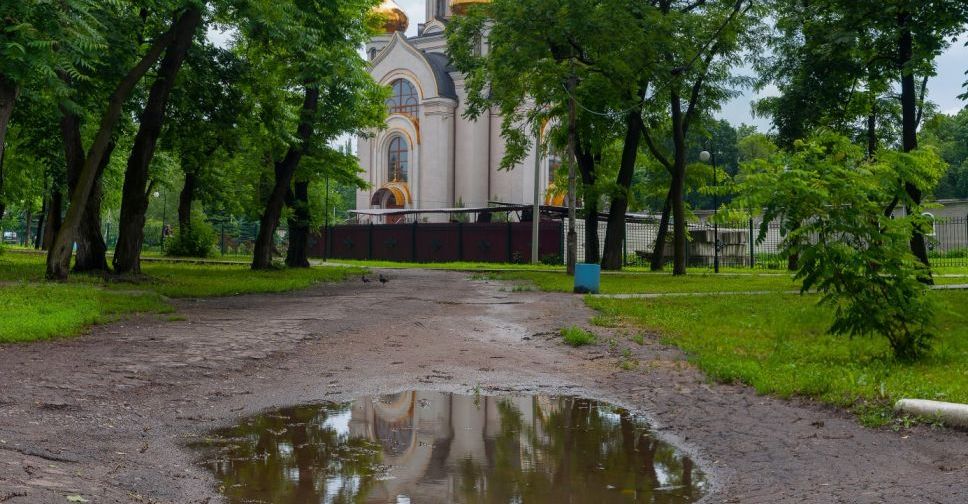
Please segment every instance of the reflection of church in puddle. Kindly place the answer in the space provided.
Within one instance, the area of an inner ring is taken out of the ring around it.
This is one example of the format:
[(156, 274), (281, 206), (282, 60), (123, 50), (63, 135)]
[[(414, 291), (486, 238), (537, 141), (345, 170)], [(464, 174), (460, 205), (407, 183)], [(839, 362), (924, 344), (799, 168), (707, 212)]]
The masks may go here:
[(600, 409), (594, 402), (567, 398), (529, 397), (473, 397), (434, 392), (407, 392), (353, 403), (346, 427), (334, 426), (350, 437), (376, 441), (383, 450), (382, 463), (387, 473), (373, 481), (361, 502), (378, 503), (529, 502), (585, 502), (594, 495), (597, 502), (689, 502), (695, 485), (702, 486), (700, 473), (693, 474), (692, 462), (671, 447), (652, 438), (627, 414)]
[[(379, 482), (367, 497), (367, 502), (398, 502), (403, 495), (415, 502), (454, 502), (442, 496), (457, 496), (460, 492), (460, 487), (473, 486), (484, 482), (472, 481), (460, 481), (452, 468), (473, 463), (484, 464), (494, 459), (495, 441), (502, 431), (502, 415), (498, 408), (502, 401), (523, 414), (521, 420), (524, 424), (540, 426), (533, 417), (537, 405), (540, 411), (552, 412), (556, 407), (550, 403), (535, 405), (531, 397), (505, 398), (456, 396), (442, 393), (410, 392), (371, 401), (361, 401), (354, 404), (349, 429), (350, 436), (378, 441), (383, 448), (383, 465), (390, 467), (388, 477)], [(533, 451), (522, 445), (520, 463), (526, 466), (536, 463)]]
[[(490, 0), (426, 0), (427, 23), (420, 25), (417, 36), (408, 38), (404, 33), (410, 24), (406, 13), (392, 0), (385, 0), (378, 10), (388, 17), (384, 33), (374, 38), (366, 47), (374, 79), (392, 89), (386, 127), (371, 138), (359, 138), (358, 153), (364, 177), (371, 187), (358, 193), (356, 209), (435, 209), (459, 207), (472, 208), (486, 207), (489, 201), (517, 204), (533, 204), (535, 154), (534, 149), (520, 165), (511, 171), (499, 170), (505, 148), (501, 133), (501, 116), (488, 110), (476, 120), (466, 119), (467, 101), (463, 76), (450, 67), (445, 34), (446, 23), (473, 4), (486, 3)], [(542, 160), (539, 192), (546, 194), (559, 161), (554, 157)], [(486, 54), (488, 47), (485, 39), (479, 50)], [(556, 201), (559, 205), (563, 199), (559, 194)]]

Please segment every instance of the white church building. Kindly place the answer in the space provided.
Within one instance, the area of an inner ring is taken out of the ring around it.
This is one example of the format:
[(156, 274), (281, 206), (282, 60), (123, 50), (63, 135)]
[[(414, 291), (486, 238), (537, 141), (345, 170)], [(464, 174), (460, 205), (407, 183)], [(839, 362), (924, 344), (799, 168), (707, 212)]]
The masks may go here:
[[(392, 0), (386, 0), (378, 8), (386, 17), (385, 32), (374, 38), (365, 46), (371, 74), (376, 81), (392, 88), (386, 127), (370, 136), (358, 138), (358, 158), (370, 188), (357, 192), (357, 209), (403, 209), (482, 208), (493, 202), (516, 204), (532, 204), (534, 199), (535, 169), (535, 150), (513, 170), (499, 170), (505, 147), (501, 134), (501, 116), (491, 111), (474, 120), (466, 119), (467, 101), (463, 76), (450, 66), (445, 33), (447, 22), (472, 4), (485, 3), (489, 0), (426, 0), (426, 23), (420, 25), (416, 36), (406, 37), (410, 19), (402, 8)], [(539, 193), (544, 200), (558, 160), (551, 158), (540, 160)], [(488, 47), (485, 39), (480, 50), (486, 54)]]

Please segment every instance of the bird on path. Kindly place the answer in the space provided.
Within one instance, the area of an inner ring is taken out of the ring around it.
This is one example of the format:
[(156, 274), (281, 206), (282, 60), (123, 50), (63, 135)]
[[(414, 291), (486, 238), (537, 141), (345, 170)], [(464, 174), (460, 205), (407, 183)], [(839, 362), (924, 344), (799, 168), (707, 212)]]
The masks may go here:
[(366, 275), (362, 275), (362, 281), (364, 284), (368, 284), (371, 283), (371, 280), (366, 277)]
[(389, 278), (386, 277), (382, 274), (380, 274), (379, 277), (379, 281), (380, 283), (385, 285), (389, 282)]

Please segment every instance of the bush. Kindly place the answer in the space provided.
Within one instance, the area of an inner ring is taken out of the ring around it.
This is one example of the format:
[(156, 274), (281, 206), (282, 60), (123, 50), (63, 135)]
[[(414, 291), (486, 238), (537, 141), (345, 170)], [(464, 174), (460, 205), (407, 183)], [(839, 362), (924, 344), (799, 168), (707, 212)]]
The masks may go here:
[(175, 235), (167, 240), (165, 244), (165, 255), (172, 257), (208, 258), (213, 255), (216, 238), (216, 233), (213, 227), (203, 220), (198, 219), (189, 227), (183, 229), (179, 228)]
[(572, 326), (561, 330), (561, 334), (566, 344), (567, 344), (573, 347), (578, 347), (597, 343), (597, 337), (592, 333), (576, 326)]
[[(877, 160), (869, 160), (865, 151), (845, 138), (830, 134), (823, 134), (809, 141), (799, 141), (793, 151), (751, 173), (745, 181), (747, 201), (760, 202), (765, 210), (759, 241), (767, 235), (769, 222), (777, 220), (781, 223), (782, 255), (800, 257), (796, 278), (802, 281), (803, 292), (815, 290), (821, 294), (821, 303), (834, 308), (835, 320), (829, 331), (834, 334), (851, 336), (880, 335), (888, 340), (897, 358), (912, 361), (929, 350), (934, 328), (934, 307), (925, 283), (931, 272), (911, 254), (910, 245), (914, 233), (930, 231), (931, 223), (924, 218), (919, 204), (908, 197), (903, 185), (909, 182), (925, 193), (931, 192), (945, 165), (932, 150), (909, 153), (883, 152)], [(884, 210), (892, 205), (912, 208), (911, 215), (895, 218), (888, 217)]]

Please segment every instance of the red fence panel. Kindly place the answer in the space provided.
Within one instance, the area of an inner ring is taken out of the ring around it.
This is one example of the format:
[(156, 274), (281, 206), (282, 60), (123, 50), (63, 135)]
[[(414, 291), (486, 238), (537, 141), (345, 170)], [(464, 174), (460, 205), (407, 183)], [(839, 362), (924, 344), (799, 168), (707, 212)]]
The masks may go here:
[[(527, 222), (506, 223), (435, 223), (368, 225), (339, 225), (319, 232), (310, 239), (310, 256), (315, 258), (330, 257), (336, 259), (367, 259), (409, 262), (443, 262), (464, 261), (487, 262), (529, 262), (531, 258), (531, 223)], [(541, 222), (539, 237), (539, 259), (560, 258), (564, 255), (562, 240), (562, 222), (547, 220)]]

